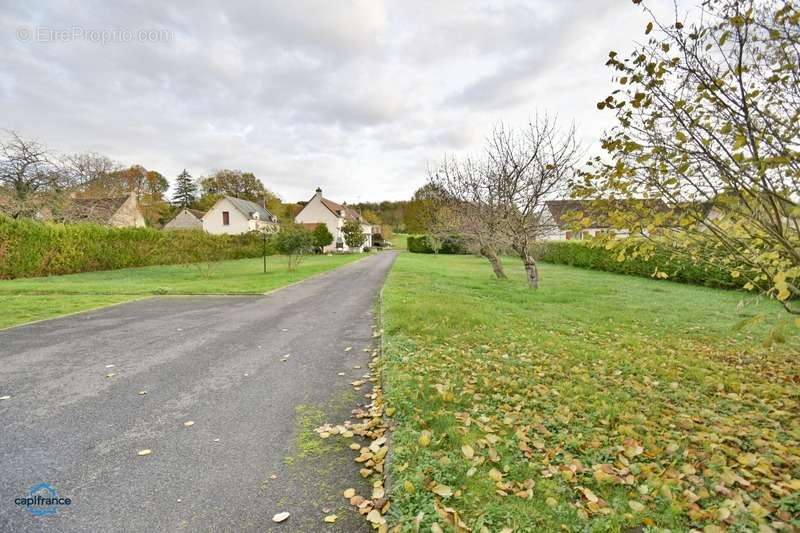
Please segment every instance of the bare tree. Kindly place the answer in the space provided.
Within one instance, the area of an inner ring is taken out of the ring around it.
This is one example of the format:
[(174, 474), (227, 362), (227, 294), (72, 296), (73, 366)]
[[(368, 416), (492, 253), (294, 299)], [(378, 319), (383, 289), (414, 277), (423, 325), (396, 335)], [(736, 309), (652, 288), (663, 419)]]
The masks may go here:
[(13, 217), (25, 216), (35, 211), (34, 201), (36, 194), (50, 190), (57, 186), (60, 180), (61, 176), (54, 166), (52, 153), (45, 146), (34, 140), (24, 138), (14, 131), (10, 131), (6, 140), (0, 142), (0, 187), (10, 195), (10, 204), (6, 208)]
[(61, 158), (61, 165), (66, 178), (70, 187), (84, 187), (107, 180), (112, 173), (122, 170), (122, 165), (103, 155), (92, 152), (73, 154)]
[(463, 237), (474, 251), (489, 261), (495, 274), (498, 279), (507, 279), (503, 266), (498, 256), (498, 250), (504, 247), (501, 219), (500, 198), (496, 186), (498, 181), (490, 179), (486, 160), (467, 158), (460, 160), (445, 157), (443, 163), (434, 171), (429, 171), (429, 183), (442, 192), (447, 216), (440, 216), (439, 223), (449, 227), (449, 231)]
[(527, 274), (528, 284), (531, 289), (538, 288), (540, 279), (536, 259), (538, 245), (549, 235), (555, 231), (555, 224), (551, 217), (547, 216), (546, 201), (565, 195), (581, 154), (581, 149), (576, 138), (574, 125), (564, 131), (560, 130), (556, 120), (545, 115), (535, 117), (526, 130), (514, 131), (502, 125), (495, 127), (487, 148), (488, 164), (487, 173), (488, 179), (495, 182), (492, 186), (497, 192), (500, 211), (501, 229), (513, 249), (522, 261)]

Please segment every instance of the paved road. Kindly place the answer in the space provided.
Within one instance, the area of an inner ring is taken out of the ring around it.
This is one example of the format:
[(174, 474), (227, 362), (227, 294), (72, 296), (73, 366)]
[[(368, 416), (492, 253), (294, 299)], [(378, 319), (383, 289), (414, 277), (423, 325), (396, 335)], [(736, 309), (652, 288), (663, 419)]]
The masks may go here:
[[(0, 396), (11, 395), (11, 399), (0, 401), (0, 531), (366, 531), (371, 530), (347, 505), (340, 492), (354, 484), (357, 468), (349, 450), (303, 437), (322, 418), (344, 420), (361, 396), (355, 396), (349, 383), (365, 374), (372, 340), (372, 311), (376, 296), (396, 254), (385, 252), (263, 297), (173, 297), (155, 298), (17, 328), (0, 332)], [(69, 497), (73, 503), (48, 516), (36, 517), (13, 502), (41, 482), (50, 483), (60, 497)], [(270, 518), (279, 511), (290, 511), (291, 519), (275, 526)], [(340, 517), (335, 525), (323, 524), (322, 517), (332, 511)], [(147, 448), (154, 453), (142, 458), (136, 453)]]

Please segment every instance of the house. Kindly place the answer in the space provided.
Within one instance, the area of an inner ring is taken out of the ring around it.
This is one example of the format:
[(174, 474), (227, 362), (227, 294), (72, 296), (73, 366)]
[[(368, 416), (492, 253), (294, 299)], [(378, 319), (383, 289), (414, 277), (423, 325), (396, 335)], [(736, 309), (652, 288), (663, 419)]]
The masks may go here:
[(177, 215), (164, 226), (164, 229), (174, 230), (179, 229), (197, 229), (202, 230), (203, 228), (202, 218), (205, 214), (205, 212), (198, 210), (186, 208), (183, 208)]
[(326, 224), (334, 239), (332, 244), (324, 248), (323, 252), (342, 251), (350, 251), (341, 229), (347, 221), (355, 220), (360, 223), (363, 231), (367, 238), (358, 251), (362, 251), (366, 248), (372, 247), (372, 225), (366, 222), (358, 212), (344, 204), (339, 204), (323, 197), (321, 188), (317, 188), (315, 194), (302, 208), (297, 214), (294, 219), (296, 223), (304, 225), (310, 229), (321, 223)]
[[(610, 223), (613, 211), (622, 211), (635, 217), (637, 212), (652, 214), (654, 211), (665, 214), (665, 221), (670, 213), (669, 207), (660, 199), (593, 200), (568, 200), (554, 200), (545, 202), (545, 209), (543, 215), (546, 225), (551, 228), (545, 240), (567, 240), (591, 238), (602, 233), (613, 233), (620, 238), (630, 235), (630, 230), (617, 228), (617, 224)], [(589, 226), (576, 230), (576, 222), (588, 219)]]
[(253, 231), (276, 231), (278, 227), (278, 219), (264, 207), (254, 202), (230, 196), (224, 196), (215, 203), (211, 209), (202, 216), (202, 228), (207, 232), (213, 234), (241, 234)]
[(126, 196), (106, 198), (71, 198), (64, 207), (63, 220), (70, 223), (79, 222), (89, 222), (118, 228), (127, 227), (145, 227), (146, 223), (135, 192), (131, 192)]

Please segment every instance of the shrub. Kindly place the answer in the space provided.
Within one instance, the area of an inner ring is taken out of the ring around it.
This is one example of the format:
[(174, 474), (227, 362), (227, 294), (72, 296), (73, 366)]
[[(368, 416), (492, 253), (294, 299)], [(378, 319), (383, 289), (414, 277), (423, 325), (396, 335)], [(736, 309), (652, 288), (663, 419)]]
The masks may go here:
[(578, 267), (652, 278), (657, 271), (667, 273), (668, 279), (676, 282), (722, 288), (742, 288), (747, 280), (743, 278), (735, 278), (728, 272), (721, 269), (703, 266), (693, 262), (672, 257), (666, 253), (658, 253), (649, 259), (627, 257), (624, 261), (618, 261), (618, 252), (611, 251), (599, 246), (591, 246), (583, 242), (554, 241), (543, 244), (540, 259), (546, 262), (569, 265)]
[[(465, 242), (459, 235), (452, 235), (443, 239), (439, 253), (444, 254), (465, 254), (469, 253)], [(407, 238), (407, 248), (409, 252), (416, 253), (421, 253), (432, 254), (434, 251), (428, 235), (409, 235)]]
[(275, 248), (278, 252), (287, 256), (289, 270), (294, 271), (299, 264), (304, 256), (312, 251), (312, 232), (302, 226), (293, 224), (287, 224), (282, 226), (279, 232), (275, 234), (272, 238)]
[(52, 224), (23, 219), (15, 220), (0, 216), (0, 279), (55, 275), (156, 265), (206, 262), (261, 256), (263, 247), (261, 236), (256, 234), (234, 235), (211, 235), (199, 230), (166, 232), (148, 228), (112, 228), (91, 224)]

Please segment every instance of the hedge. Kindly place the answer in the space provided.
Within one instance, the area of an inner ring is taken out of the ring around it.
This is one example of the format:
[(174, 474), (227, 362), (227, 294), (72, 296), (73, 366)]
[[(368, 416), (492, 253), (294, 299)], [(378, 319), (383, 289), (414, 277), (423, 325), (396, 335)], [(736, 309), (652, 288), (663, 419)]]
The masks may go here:
[[(0, 216), (0, 279), (43, 276), (156, 265), (188, 263), (256, 257), (262, 255), (263, 243), (260, 235), (211, 235), (199, 230), (164, 231), (148, 228), (112, 228), (91, 224), (54, 224), (25, 220), (14, 220)], [(274, 253), (271, 244), (268, 253)]]
[[(435, 252), (431, 246), (429, 236), (425, 235), (409, 235), (407, 238), (407, 251), (414, 253), (420, 253), (431, 254)], [(444, 254), (467, 254), (468, 252), (466, 245), (457, 235), (452, 235), (443, 240), (439, 253)]]
[(591, 246), (581, 242), (553, 241), (544, 244), (540, 259), (545, 262), (569, 265), (578, 267), (645, 277), (651, 277), (657, 269), (667, 274), (669, 280), (683, 283), (730, 289), (742, 288), (747, 281), (743, 278), (733, 278), (729, 272), (716, 268), (701, 265), (674, 257), (664, 252), (656, 253), (651, 259), (627, 258), (622, 262), (617, 259), (618, 252), (609, 251), (602, 247)]

